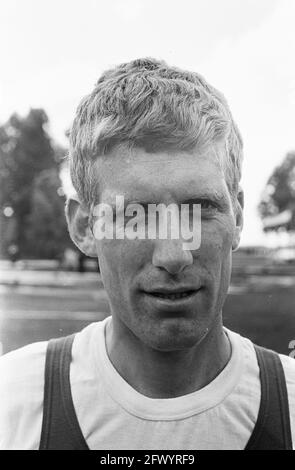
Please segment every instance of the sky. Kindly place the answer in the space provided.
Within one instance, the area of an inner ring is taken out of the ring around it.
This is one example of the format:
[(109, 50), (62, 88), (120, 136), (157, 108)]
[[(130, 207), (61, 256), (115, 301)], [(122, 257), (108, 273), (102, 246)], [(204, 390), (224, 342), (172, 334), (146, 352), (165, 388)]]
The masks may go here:
[(92, 89), (100, 74), (107, 68), (132, 59), (148, 56), (166, 60), (170, 64), (201, 73), (209, 82), (225, 94), (244, 139), (244, 159), (242, 185), (245, 192), (245, 218), (242, 245), (269, 243), (263, 233), (257, 211), (257, 205), (266, 182), (276, 165), (280, 164), (287, 152), (295, 149), (295, 27), (295, 0), (78, 0), (0, 0), (0, 41), (1, 45), (0, 104), (0, 122), (4, 122), (14, 111), (24, 115), (32, 106), (45, 108), (50, 120), (50, 133), (57, 142), (66, 145), (65, 131), (69, 128), (80, 99)]

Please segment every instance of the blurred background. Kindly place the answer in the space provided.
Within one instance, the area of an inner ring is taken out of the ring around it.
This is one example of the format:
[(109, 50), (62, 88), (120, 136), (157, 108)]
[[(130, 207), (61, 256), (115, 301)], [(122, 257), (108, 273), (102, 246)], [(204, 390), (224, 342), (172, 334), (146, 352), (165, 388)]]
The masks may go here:
[(68, 142), (67, 134), (80, 99), (91, 90), (102, 71), (118, 63), (141, 57), (151, 56), (200, 73), (225, 94), (244, 139), (245, 157), (242, 183), (245, 193), (245, 224), (241, 247), (233, 256), (233, 273), (229, 294), (224, 309), (225, 325), (262, 345), (295, 357), (295, 27), (295, 2), (290, 0), (165, 0), (0, 0), (1, 73), (0, 78), (0, 354), (29, 343), (69, 334), (109, 314), (108, 300), (103, 288), (96, 260), (81, 256), (69, 239), (64, 216), (64, 200), (72, 191), (66, 160)]

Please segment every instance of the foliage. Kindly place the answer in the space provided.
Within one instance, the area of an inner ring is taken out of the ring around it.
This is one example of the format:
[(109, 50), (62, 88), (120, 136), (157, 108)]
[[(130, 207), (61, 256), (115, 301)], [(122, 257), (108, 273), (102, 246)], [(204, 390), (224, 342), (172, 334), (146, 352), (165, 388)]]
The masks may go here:
[[(258, 208), (259, 213), (262, 220), (267, 217), (279, 214), (286, 210), (291, 210), (292, 214), (292, 219), (285, 228), (289, 231), (291, 230), (295, 230), (295, 152), (289, 152), (281, 164), (275, 168), (267, 183), (262, 195)], [(279, 227), (274, 227), (273, 230), (277, 230)]]
[[(1, 254), (6, 256), (12, 244), (17, 246), (20, 257), (33, 256), (55, 256), (59, 248), (53, 249), (53, 245), (67, 238), (63, 211), (64, 199), (56, 192), (61, 185), (58, 175), (59, 164), (65, 151), (54, 143), (47, 132), (48, 118), (44, 110), (40, 109), (31, 109), (27, 115), (23, 118), (14, 113), (7, 122), (0, 127), (0, 194)], [(62, 237), (61, 232), (65, 233)]]
[(31, 210), (27, 222), (27, 231), (26, 235), (27, 247), (28, 256), (40, 258), (57, 258), (61, 259), (64, 249), (71, 244), (67, 230), (64, 212), (64, 205), (65, 199), (57, 169), (50, 169), (43, 171), (35, 178), (33, 188), (31, 203)]

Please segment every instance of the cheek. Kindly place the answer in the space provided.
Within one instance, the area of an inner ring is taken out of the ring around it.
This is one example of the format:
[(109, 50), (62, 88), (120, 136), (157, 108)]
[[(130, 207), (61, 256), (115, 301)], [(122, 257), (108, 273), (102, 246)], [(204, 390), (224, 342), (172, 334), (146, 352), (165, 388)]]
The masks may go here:
[(107, 273), (109, 277), (119, 279), (121, 283), (134, 276), (135, 273), (139, 271), (152, 256), (152, 248), (150, 243), (146, 240), (102, 240), (97, 243), (97, 250), (99, 262), (101, 268), (102, 276)]
[[(231, 270), (231, 251), (233, 236), (233, 227), (231, 221), (225, 222), (215, 222), (208, 224), (202, 231), (202, 237), (201, 246), (199, 254), (199, 262), (204, 270), (207, 279), (211, 297), (213, 298), (217, 295), (222, 304), (224, 297), (227, 293), (230, 282)], [(199, 263), (197, 259), (195, 263)]]
[(225, 219), (217, 220), (213, 220), (206, 222), (202, 224), (202, 233), (200, 251), (200, 256), (209, 262), (216, 266), (221, 265), (223, 260), (228, 258), (229, 254), (230, 254), (233, 240), (234, 228), (233, 222), (230, 217)]

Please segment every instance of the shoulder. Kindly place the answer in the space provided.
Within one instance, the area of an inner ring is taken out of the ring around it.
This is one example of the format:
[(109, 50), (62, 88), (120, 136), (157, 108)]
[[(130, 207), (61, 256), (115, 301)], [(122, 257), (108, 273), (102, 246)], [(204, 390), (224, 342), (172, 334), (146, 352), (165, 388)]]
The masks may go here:
[[(8, 373), (10, 377), (15, 377), (14, 373), (17, 371), (22, 375), (24, 373), (25, 376), (27, 372), (32, 372), (27, 360), (32, 361), (39, 363), (41, 359), (45, 359), (46, 351), (48, 342), (46, 341), (41, 342), (36, 342), (17, 349), (7, 353), (0, 357), (0, 371), (5, 370), (6, 373)], [(13, 374), (10, 369), (10, 365), (14, 367)], [(22, 368), (25, 367), (25, 370)], [(29, 363), (32, 364), (32, 362)]]
[(289, 407), (290, 415), (290, 420), (292, 435), (293, 447), (295, 450), (295, 359), (289, 356), (279, 354), (284, 371), (285, 377), (288, 396)]
[[(227, 329), (225, 329), (229, 335), (230, 339), (235, 341), (243, 351), (243, 355), (247, 362), (249, 367), (249, 370), (257, 375), (259, 372), (257, 358), (255, 351), (255, 345), (249, 338), (242, 336), (237, 333)], [(295, 399), (295, 359), (289, 356), (282, 354), (278, 354), (280, 358), (284, 371), (289, 394), (293, 403)]]
[[(295, 359), (287, 355), (279, 354), (280, 359), (283, 367), (285, 377), (288, 396), (290, 419), (293, 446), (295, 446)], [(248, 386), (251, 384), (251, 389), (257, 389), (257, 384), (259, 387), (259, 368), (255, 351), (254, 343), (249, 339), (239, 335), (230, 331), (230, 335), (238, 340), (244, 353), (243, 355), (247, 364), (246, 371)]]
[(5, 393), (14, 390), (16, 386), (19, 386), (32, 389), (41, 381), (42, 383), (44, 369), (47, 345), (46, 341), (31, 344), (8, 353), (4, 355), (0, 358), (0, 372), (2, 379), (0, 383), (0, 390)]
[(289, 410), (290, 418), (290, 423), (292, 436), (293, 448), (295, 451), (295, 359), (287, 355), (279, 354), (280, 359), (283, 367), (285, 378), (288, 397)]
[(32, 344), (3, 355), (0, 359), (0, 374), (1, 378), (0, 385), (0, 447), (3, 449), (10, 449), (14, 448), (23, 449), (27, 449), (38, 448), (41, 429), (43, 402), (44, 372), (47, 344), (45, 341)]
[(280, 355), (281, 362), (284, 370), (287, 388), (290, 410), (292, 409), (294, 414), (294, 424), (295, 422), (295, 359), (289, 356), (280, 354), (279, 357)]
[(82, 330), (75, 335), (72, 351), (71, 376), (71, 381), (76, 383), (80, 379), (84, 381), (88, 376), (96, 376), (96, 359), (99, 349), (99, 344), (105, 341), (105, 327), (110, 318), (108, 317), (101, 321), (92, 323), (88, 325)]

